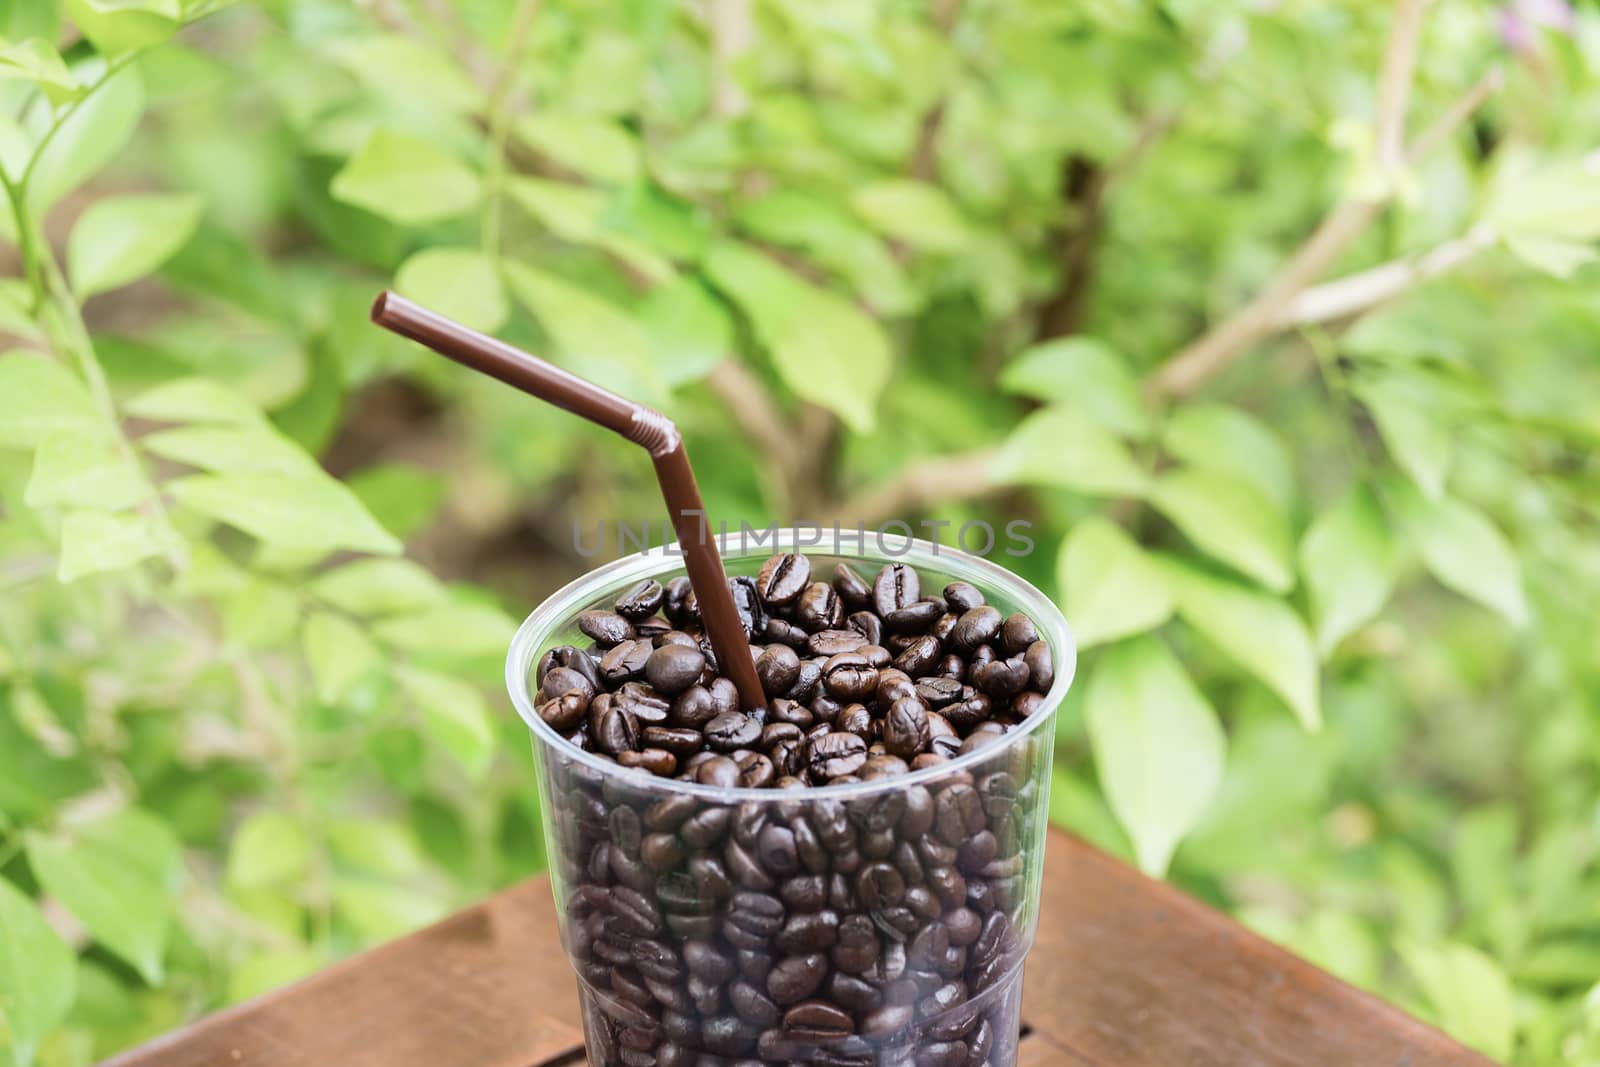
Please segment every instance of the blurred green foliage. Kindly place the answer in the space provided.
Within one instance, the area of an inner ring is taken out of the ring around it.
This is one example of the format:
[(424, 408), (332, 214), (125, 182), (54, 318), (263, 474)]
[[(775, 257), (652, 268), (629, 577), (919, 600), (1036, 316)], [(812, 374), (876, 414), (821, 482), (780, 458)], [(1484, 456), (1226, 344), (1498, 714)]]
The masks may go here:
[(579, 569), (571, 524), (656, 515), (651, 477), (630, 447), (423, 355), (365, 322), (376, 288), (397, 289), (668, 411), (688, 433), (710, 509), (734, 521), (1027, 518), (1038, 549), (1016, 568), (1060, 596), (1085, 648), (1062, 725), (1052, 817), (1502, 1060), (1529, 1065), (1600, 1065), (1600, 537), (1600, 319), (1586, 266), (1600, 231), (1600, 13), (1557, 4), (1437, 2), (1425, 14), (1415, 66), (1385, 4), (1000, 0), (542, 0), (23, 0), (0, 4), (0, 151), (9, 275), (0, 285), (0, 761), (0, 1062), (77, 1066), (423, 923), (543, 866), (525, 737), (493, 687), (514, 617)]

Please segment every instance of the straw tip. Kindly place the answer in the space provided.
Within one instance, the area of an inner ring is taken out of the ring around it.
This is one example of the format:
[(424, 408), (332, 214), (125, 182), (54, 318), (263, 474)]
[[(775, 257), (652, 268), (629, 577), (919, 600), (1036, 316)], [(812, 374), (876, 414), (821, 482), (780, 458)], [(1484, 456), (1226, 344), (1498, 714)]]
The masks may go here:
[(370, 314), (371, 321), (381, 322), (385, 315), (388, 302), (394, 294), (388, 290), (383, 290), (377, 295), (372, 304)]

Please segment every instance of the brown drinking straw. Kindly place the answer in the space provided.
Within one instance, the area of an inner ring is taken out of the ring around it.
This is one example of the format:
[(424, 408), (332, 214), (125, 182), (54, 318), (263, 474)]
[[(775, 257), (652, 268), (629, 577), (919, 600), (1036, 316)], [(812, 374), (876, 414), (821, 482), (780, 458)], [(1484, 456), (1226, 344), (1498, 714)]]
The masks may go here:
[(651, 408), (628, 400), (517, 348), (444, 317), (387, 290), (376, 298), (370, 315), (375, 323), (428, 347), (453, 360), (618, 433), (648, 450), (685, 559), (686, 568), (720, 668), (736, 685), (744, 708), (766, 708), (766, 701), (714, 539), (706, 535), (705, 510), (681, 436), (672, 420)]

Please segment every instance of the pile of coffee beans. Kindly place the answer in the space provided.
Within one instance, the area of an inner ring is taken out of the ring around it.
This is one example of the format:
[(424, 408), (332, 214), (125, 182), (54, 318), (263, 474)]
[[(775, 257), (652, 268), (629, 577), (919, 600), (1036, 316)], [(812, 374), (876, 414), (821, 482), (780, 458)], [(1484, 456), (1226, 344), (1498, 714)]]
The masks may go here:
[[(605, 773), (549, 747), (540, 748), (556, 888), (564, 906), (564, 940), (579, 976), (590, 1062), (611, 1067), (740, 1067), (751, 1064), (816, 1063), (843, 1066), (1000, 1067), (1015, 1058), (1021, 966), (1034, 918), (1028, 907), (1039, 873), (1049, 738), (1034, 733), (926, 780), (834, 795), (805, 788), (892, 778), (986, 747), (1038, 710), (1053, 680), (1049, 649), (1025, 616), (1001, 614), (966, 582), (924, 596), (916, 570), (891, 563), (869, 582), (844, 564), (827, 581), (812, 581), (811, 560), (793, 553), (769, 559), (758, 577), (731, 580), (770, 707), (742, 709), (699, 628), (693, 593), (684, 581), (639, 583), (608, 609), (584, 612), (577, 623), (594, 647), (562, 646), (542, 656), (537, 669), (538, 713), (573, 744), (635, 770)], [(773, 787), (770, 799), (736, 801), (674, 791), (657, 775), (719, 786)]]
[(754, 662), (770, 707), (741, 709), (734, 683), (719, 675), (714, 651), (700, 627), (696, 599), (687, 578), (641, 582), (618, 599), (611, 610), (586, 610), (577, 623), (593, 647), (562, 646), (546, 652), (537, 665), (537, 713), (576, 746), (648, 772), (719, 786), (794, 787), (872, 780), (933, 766), (995, 740), (1039, 708), (1054, 679), (1050, 648), (1024, 614), (1002, 615), (968, 582), (951, 582), (940, 594), (924, 595), (917, 570), (900, 563), (884, 566), (870, 584), (848, 564), (837, 564), (831, 581), (814, 581), (809, 557), (796, 553), (772, 557), (756, 576), (729, 580)]

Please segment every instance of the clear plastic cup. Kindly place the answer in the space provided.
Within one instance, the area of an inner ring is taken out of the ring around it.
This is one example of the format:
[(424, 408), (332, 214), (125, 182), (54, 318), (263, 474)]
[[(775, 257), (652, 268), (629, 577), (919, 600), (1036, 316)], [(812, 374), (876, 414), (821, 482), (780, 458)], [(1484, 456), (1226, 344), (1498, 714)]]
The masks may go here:
[(869, 579), (884, 563), (909, 563), (930, 591), (956, 580), (972, 583), (997, 609), (1029, 615), (1053, 656), (1054, 681), (1036, 712), (995, 741), (942, 764), (896, 777), (801, 790), (721, 788), (628, 770), (564, 741), (535, 711), (535, 664), (546, 649), (586, 644), (575, 623), (580, 611), (605, 607), (643, 578), (664, 582), (684, 572), (672, 549), (635, 554), (597, 569), (551, 596), (519, 627), (508, 656), (507, 681), (515, 706), (533, 733), (545, 838), (563, 945), (578, 979), (589, 1062), (604, 1067), (810, 1063), (840, 1065), (1009, 1065), (1015, 1062), (1024, 958), (1033, 940), (1039, 907), (1055, 715), (1075, 671), (1075, 647), (1061, 612), (1035, 587), (989, 561), (926, 541), (869, 534), (861, 551), (840, 555), (810, 551), (817, 532), (788, 530), (758, 546), (729, 535), (720, 541), (729, 576), (753, 574), (774, 552), (805, 551), (818, 577), (845, 561)]

